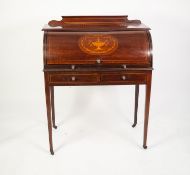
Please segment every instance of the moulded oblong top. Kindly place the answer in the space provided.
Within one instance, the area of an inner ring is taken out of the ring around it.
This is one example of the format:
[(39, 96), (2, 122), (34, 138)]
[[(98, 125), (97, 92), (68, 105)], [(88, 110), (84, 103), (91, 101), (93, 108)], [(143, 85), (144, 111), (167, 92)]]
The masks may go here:
[(126, 15), (124, 16), (62, 16), (62, 20), (58, 21), (57, 20), (53, 20), (49, 21), (48, 25), (45, 25), (43, 29), (41, 30), (46, 31), (94, 31), (117, 31), (136, 30), (150, 30), (150, 28), (149, 28), (143, 24), (142, 24), (140, 20), (128, 20), (128, 16)]

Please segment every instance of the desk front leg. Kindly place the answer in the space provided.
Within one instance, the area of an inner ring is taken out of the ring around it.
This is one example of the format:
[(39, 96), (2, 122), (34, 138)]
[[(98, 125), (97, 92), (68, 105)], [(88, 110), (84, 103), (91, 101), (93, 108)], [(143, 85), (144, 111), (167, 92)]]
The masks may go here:
[(133, 127), (135, 127), (137, 123), (137, 117), (138, 105), (139, 91), (139, 84), (138, 84), (136, 85), (135, 86), (135, 104), (134, 117), (134, 122), (132, 126)]
[(48, 74), (46, 73), (44, 73), (45, 85), (45, 90), (46, 100), (47, 116), (48, 125), (49, 137), (50, 152), (53, 156), (54, 152), (53, 149), (52, 134), (52, 125), (51, 110), (51, 90), (49, 85)]
[(147, 135), (148, 129), (149, 113), (150, 103), (151, 87), (151, 83), (152, 73), (148, 73), (147, 75), (146, 84), (146, 91), (145, 104), (145, 108), (144, 123), (144, 133), (143, 148), (146, 149), (147, 149)]

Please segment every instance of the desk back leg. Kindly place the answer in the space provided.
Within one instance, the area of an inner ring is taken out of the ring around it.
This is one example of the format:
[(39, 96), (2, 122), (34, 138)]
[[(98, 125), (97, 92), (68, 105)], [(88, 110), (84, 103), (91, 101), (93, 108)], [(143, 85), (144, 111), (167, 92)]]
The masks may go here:
[(57, 126), (55, 124), (55, 111), (54, 98), (54, 86), (51, 86), (51, 102), (52, 114), (52, 118), (53, 128), (57, 129)]
[(151, 87), (151, 83), (152, 73), (149, 73), (147, 76), (146, 91), (145, 105), (145, 109), (144, 122), (144, 133), (143, 148), (146, 149), (147, 149), (147, 134), (148, 128), (149, 112), (150, 103)]
[(47, 116), (48, 125), (49, 137), (50, 152), (53, 156), (54, 152), (53, 149), (52, 134), (52, 126), (51, 111), (51, 96), (50, 87), (48, 83), (48, 74), (44, 73), (45, 83), (45, 90), (46, 100)]
[(137, 117), (138, 105), (139, 91), (139, 85), (137, 85), (139, 84), (135, 85), (135, 103), (134, 116), (134, 122), (132, 126), (133, 127), (135, 127), (137, 123)]

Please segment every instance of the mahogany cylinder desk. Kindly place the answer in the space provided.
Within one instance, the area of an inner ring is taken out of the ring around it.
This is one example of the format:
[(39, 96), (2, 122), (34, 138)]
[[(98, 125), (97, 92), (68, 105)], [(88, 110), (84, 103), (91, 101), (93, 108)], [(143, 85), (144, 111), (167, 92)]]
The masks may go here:
[(53, 156), (54, 153), (52, 139), (52, 128), (58, 128), (55, 124), (54, 93), (54, 86), (79, 86), (83, 85), (87, 86), (92, 85), (135, 85), (135, 98), (134, 121), (133, 127), (135, 127), (137, 123), (138, 95), (139, 95), (139, 85), (145, 85), (145, 103), (144, 126), (143, 148), (147, 149), (147, 136), (149, 113), (151, 86), (151, 80), (153, 67), (152, 64), (152, 43), (151, 39), (150, 28), (146, 27), (140, 20), (129, 20), (127, 16), (63, 16), (61, 21), (51, 20), (42, 30), (44, 31), (43, 48), (44, 72), (47, 114), (49, 137), (50, 151)]

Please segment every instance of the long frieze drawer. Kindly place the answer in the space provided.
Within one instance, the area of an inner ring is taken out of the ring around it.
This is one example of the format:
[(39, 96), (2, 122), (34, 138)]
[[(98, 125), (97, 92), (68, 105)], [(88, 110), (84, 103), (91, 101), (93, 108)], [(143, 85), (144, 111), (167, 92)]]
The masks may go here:
[(101, 75), (101, 79), (102, 83), (115, 83), (113, 82), (118, 83), (127, 83), (125, 84), (130, 83), (128, 84), (133, 83), (137, 83), (142, 84), (140, 83), (144, 84), (146, 81), (146, 74), (142, 73), (106, 73)]
[(74, 74), (76, 73), (66, 74), (61, 73), (59, 74), (50, 74), (49, 77), (49, 81), (51, 85), (51, 83), (56, 84), (78, 84), (82, 83), (80, 84), (91, 83), (97, 83), (99, 80), (99, 76), (96, 74), (78, 74), (80, 73)]

